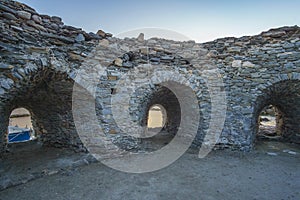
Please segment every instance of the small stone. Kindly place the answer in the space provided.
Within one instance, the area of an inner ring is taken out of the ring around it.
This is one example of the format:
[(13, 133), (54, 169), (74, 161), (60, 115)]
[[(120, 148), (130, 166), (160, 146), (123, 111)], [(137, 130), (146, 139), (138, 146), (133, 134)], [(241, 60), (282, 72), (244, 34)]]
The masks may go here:
[(140, 53), (143, 54), (147, 55), (149, 53), (149, 49), (146, 47), (140, 49)]
[(5, 90), (0, 87), (0, 95), (3, 95), (5, 92)]
[[(108, 80), (113, 81), (117, 80), (118, 77), (116, 76), (108, 76)], [(104, 115), (104, 110), (103, 113)]]
[(251, 77), (256, 79), (261, 77), (261, 74), (259, 73), (251, 73)]
[(81, 33), (77, 35), (75, 39), (76, 42), (79, 43), (85, 41), (85, 36), (84, 38), (83, 33), (82, 35)]
[(29, 20), (28, 19), (27, 24), (32, 27), (42, 31), (47, 32), (47, 29), (40, 25), (35, 23), (33, 20)]
[(50, 19), (50, 21), (57, 23), (62, 23), (62, 19), (60, 17), (56, 16), (52, 16)]
[(232, 63), (234, 60), (235, 59), (231, 56), (229, 56), (225, 58), (225, 62), (230, 63)]
[(13, 72), (12, 73), (13, 77), (17, 78), (18, 80), (22, 80), (23, 78), (20, 74), (15, 71)]
[(234, 60), (232, 63), (232, 67), (235, 68), (241, 67), (242, 65), (242, 61), (240, 60)]
[(114, 129), (112, 129), (108, 132), (111, 134), (116, 134), (118, 132)]
[(97, 40), (102, 38), (98, 35), (92, 32), (91, 32), (87, 34), (89, 35), (88, 36), (92, 39), (97, 39)]
[(71, 60), (82, 60), (83, 59), (82, 56), (79, 55), (71, 52), (68, 53), (68, 54)]
[(14, 68), (14, 66), (5, 64), (4, 63), (0, 63), (0, 70), (10, 70)]
[(237, 47), (233, 46), (235, 47), (228, 47), (227, 50), (228, 52), (233, 53), (240, 53), (241, 51), (241, 47)]
[(0, 10), (7, 12), (13, 13), (14, 15), (16, 12), (16, 11), (2, 4), (0, 4)]
[(246, 62), (243, 62), (242, 66), (245, 67), (252, 68), (256, 67), (254, 66), (256, 65), (248, 61), (244, 61)]
[(138, 37), (137, 38), (138, 41), (140, 42), (144, 42), (144, 33), (140, 33)]
[(120, 58), (116, 58), (118, 59), (115, 59), (113, 63), (117, 66), (121, 67), (123, 64), (123, 60)]
[[(157, 41), (154, 39), (151, 39), (147, 40), (147, 42), (148, 45), (153, 45), (157, 44)], [(171, 47), (173, 45), (172, 43)]]
[(31, 18), (31, 13), (24, 11), (17, 11), (17, 16), (21, 18), (26, 20), (30, 20)]
[(121, 65), (124, 67), (131, 68), (133, 67), (133, 64), (130, 62), (125, 62)]
[(98, 30), (97, 33), (97, 35), (102, 36), (100, 37), (105, 38), (106, 34), (104, 31), (100, 30)]
[(44, 58), (40, 58), (41, 63), (43, 67), (44, 67), (48, 66), (48, 62), (47, 58), (43, 57)]
[(263, 33), (263, 36), (270, 37), (272, 37), (277, 38), (282, 36), (286, 34), (286, 32), (284, 31), (270, 31), (272, 32), (267, 32)]
[(114, 36), (110, 33), (105, 33), (105, 37), (111, 37)]
[(218, 52), (216, 50), (212, 50), (206, 55), (209, 57), (213, 58), (218, 56)]
[(297, 153), (293, 151), (288, 151), (287, 153), (292, 155), (296, 155)]
[(154, 57), (155, 58), (150, 58), (150, 61), (153, 62), (160, 62), (160, 58)]
[(15, 17), (16, 16), (10, 13), (4, 13), (0, 15), (2, 15), (2, 17), (3, 17), (10, 20), (17, 20), (17, 18)]
[(109, 45), (109, 41), (106, 39), (104, 39), (100, 41), (99, 44), (101, 46), (108, 47)]
[(0, 80), (0, 86), (5, 89), (8, 90), (11, 88), (14, 82), (12, 79), (8, 78)]
[(51, 175), (50, 176), (58, 173), (58, 171), (56, 170), (50, 170), (52, 171), (48, 171), (47, 175)]
[(162, 56), (161, 59), (164, 60), (174, 60), (176, 58), (174, 56), (170, 56), (166, 55), (168, 56)]
[(37, 15), (33, 15), (32, 17), (33, 18), (31, 19), (37, 23), (41, 24), (42, 22), (42, 18), (41, 17)]
[(23, 30), (23, 28), (11, 25), (11, 28), (17, 31), (18, 31), (22, 32)]
[(273, 156), (277, 156), (279, 154), (272, 152), (267, 152), (267, 155)]

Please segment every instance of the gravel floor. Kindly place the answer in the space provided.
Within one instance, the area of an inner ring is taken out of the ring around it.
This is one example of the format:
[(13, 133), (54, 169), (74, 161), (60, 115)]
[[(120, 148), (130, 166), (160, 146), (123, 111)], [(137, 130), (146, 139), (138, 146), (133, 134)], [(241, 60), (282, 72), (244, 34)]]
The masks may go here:
[(95, 163), (85, 166), (70, 169), (57, 174), (43, 177), (15, 187), (10, 188), (0, 192), (0, 199), (49, 199), (53, 200), (60, 199), (68, 199), (72, 200), (81, 199), (152, 199), (209, 199), (241, 199), (245, 200), (250, 199), (257, 199), (261, 200), (266, 199), (278, 200), (285, 199), (300, 199), (300, 147), (296, 145), (286, 144), (275, 142), (261, 142), (255, 151), (248, 153), (234, 152), (227, 150), (222, 150), (211, 152), (206, 158), (202, 159), (197, 158), (196, 152), (188, 152), (178, 160), (171, 165), (161, 170), (154, 172), (142, 174), (130, 174), (117, 171), (109, 168), (100, 163)]

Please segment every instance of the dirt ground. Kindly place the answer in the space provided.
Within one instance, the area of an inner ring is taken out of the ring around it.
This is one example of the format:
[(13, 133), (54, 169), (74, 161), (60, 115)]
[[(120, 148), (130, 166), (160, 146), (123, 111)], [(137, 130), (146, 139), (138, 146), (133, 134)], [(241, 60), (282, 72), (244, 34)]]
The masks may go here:
[(202, 199), (206, 200), (219, 199), (235, 199), (252, 200), (256, 199), (263, 200), (300, 199), (300, 147), (296, 145), (286, 144), (275, 142), (260, 142), (255, 151), (249, 153), (235, 152), (224, 150), (213, 151), (205, 159), (198, 159), (196, 151), (189, 151), (173, 164), (161, 170), (154, 172), (142, 174), (130, 174), (121, 172), (111, 169), (100, 163), (94, 163), (77, 167), (47, 176), (45, 176), (18, 186), (9, 188), (0, 192), (0, 200), (11, 199), (45, 199), (58, 200), (71, 199), (69, 200), (84, 199), (118, 200), (125, 199), (159, 199), (163, 200), (172, 199)]

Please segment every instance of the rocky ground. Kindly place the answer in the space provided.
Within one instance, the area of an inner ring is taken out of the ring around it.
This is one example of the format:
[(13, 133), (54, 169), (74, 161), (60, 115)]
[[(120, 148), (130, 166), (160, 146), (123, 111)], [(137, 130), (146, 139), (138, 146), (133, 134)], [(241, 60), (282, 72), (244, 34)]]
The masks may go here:
[(300, 150), (299, 146), (290, 144), (266, 141), (258, 144), (255, 151), (248, 153), (236, 152), (225, 150), (213, 151), (206, 158), (202, 159), (197, 158), (197, 152), (191, 150), (170, 166), (159, 171), (143, 174), (130, 174), (116, 171), (107, 167), (100, 163), (94, 163), (77, 167), (68, 168), (52, 175), (43, 177), (18, 186), (7, 189), (0, 192), (0, 200), (11, 199), (82, 199), (261, 199), (272, 199), (276, 200), (287, 199), (300, 199)]

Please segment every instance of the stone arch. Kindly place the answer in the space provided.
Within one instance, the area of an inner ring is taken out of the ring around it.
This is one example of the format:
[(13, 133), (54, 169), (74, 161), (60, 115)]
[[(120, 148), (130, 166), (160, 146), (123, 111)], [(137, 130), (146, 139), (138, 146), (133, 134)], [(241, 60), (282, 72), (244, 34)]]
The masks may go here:
[(291, 75), (285, 74), (281, 75), (276, 79), (270, 82), (267, 86), (263, 88), (260, 95), (259, 94), (254, 103), (253, 129), (253, 135), (252, 139), (255, 140), (255, 135), (258, 130), (258, 119), (259, 115), (263, 108), (269, 105), (274, 105), (280, 112), (282, 124), (279, 124), (277, 127), (281, 130), (276, 130), (281, 133), (282, 138), (284, 141), (295, 142), (299, 143), (299, 139), (300, 127), (299, 123), (300, 119), (300, 80), (297, 78), (300, 74), (294, 73)]
[(66, 74), (68, 73), (61, 72), (53, 68), (48, 67), (46, 68), (38, 68), (34, 71), (30, 71), (20, 80), (16, 80), (10, 90), (6, 94), (6, 99), (5, 103), (1, 105), (0, 109), (2, 114), (0, 121), (1, 141), (2, 146), (5, 148), (7, 144), (7, 128), (10, 113), (16, 108), (23, 107), (30, 111), (32, 118), (33, 118), (34, 130), (38, 137), (38, 141), (47, 146), (60, 147), (65, 147), (77, 149), (84, 149), (82, 144), (77, 134), (73, 120), (72, 111), (72, 92), (74, 81)]
[(142, 114), (141, 121), (141, 125), (146, 127), (147, 125), (148, 117), (148, 113), (151, 107), (155, 105), (160, 105), (165, 109), (167, 118), (166, 119), (163, 129), (173, 134), (176, 134), (177, 130), (180, 125), (181, 115), (180, 105), (178, 100), (176, 96), (171, 90), (166, 87), (162, 86), (157, 86), (156, 88), (151, 94), (148, 98), (148, 99), (145, 103), (145, 105), (141, 105), (141, 109), (144, 108), (144, 111), (140, 114)]

